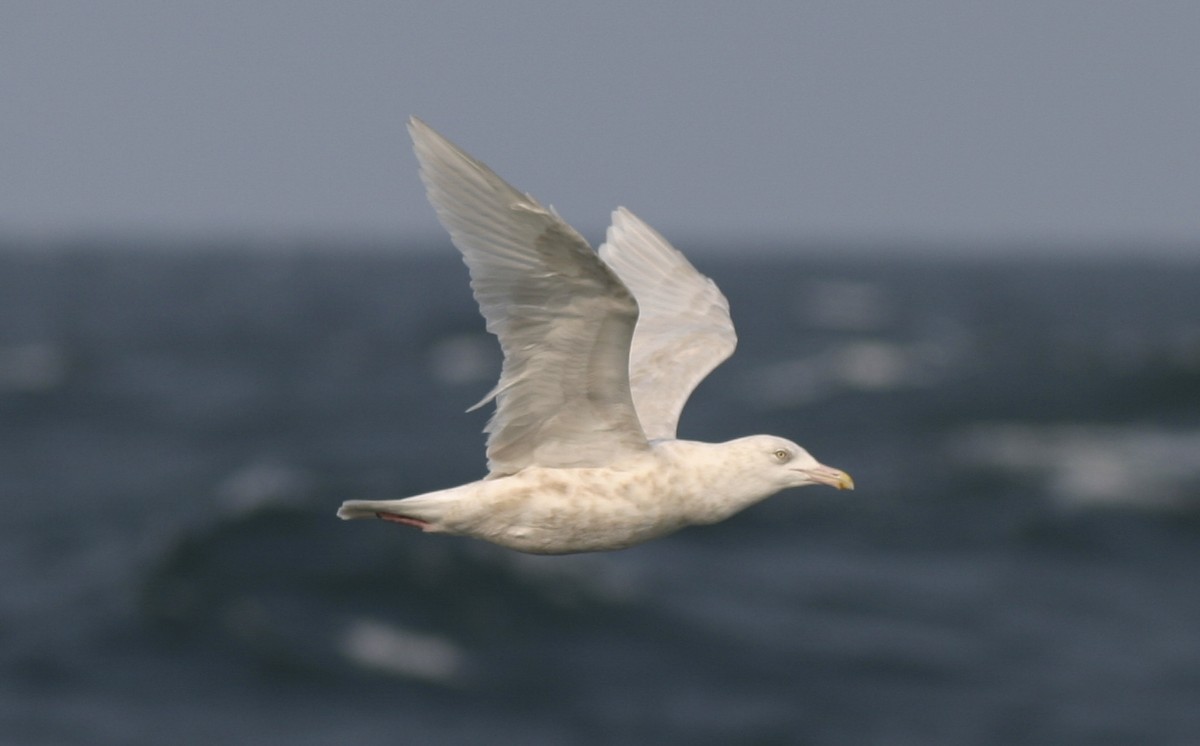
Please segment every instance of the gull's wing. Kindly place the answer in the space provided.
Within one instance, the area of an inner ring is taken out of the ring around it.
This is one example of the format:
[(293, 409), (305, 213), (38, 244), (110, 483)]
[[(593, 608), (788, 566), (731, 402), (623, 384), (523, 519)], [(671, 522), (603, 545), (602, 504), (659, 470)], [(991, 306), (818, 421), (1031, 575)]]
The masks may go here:
[(673, 248), (663, 237), (623, 207), (613, 213), (613, 221), (599, 255), (636, 297), (640, 312), (630, 351), (630, 380), (635, 407), (645, 434), (652, 439), (675, 439), (678, 419), (688, 398), (699, 382), (732, 353), (737, 341), (726, 300), (713, 281), (698, 272), (679, 251)]
[(629, 351), (639, 308), (628, 290), (574, 229), (531, 197), (521, 193), (414, 117), (408, 125), (428, 196), (468, 266), (474, 293), (489, 331), (497, 336), (505, 357), (499, 383), (484, 401), (495, 397), (497, 410), (487, 425), (489, 467), (493, 476), (512, 473), (529, 465), (553, 467), (601, 466), (648, 446), (634, 408), (629, 385)]

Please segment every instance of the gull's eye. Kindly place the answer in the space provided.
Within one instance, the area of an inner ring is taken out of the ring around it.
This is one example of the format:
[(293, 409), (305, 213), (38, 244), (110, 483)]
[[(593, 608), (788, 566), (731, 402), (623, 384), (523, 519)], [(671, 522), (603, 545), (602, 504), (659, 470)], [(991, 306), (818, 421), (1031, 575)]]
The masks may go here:
[(778, 461), (782, 463), (788, 461), (791, 455), (790, 452), (785, 449), (779, 449), (774, 451), (774, 456)]

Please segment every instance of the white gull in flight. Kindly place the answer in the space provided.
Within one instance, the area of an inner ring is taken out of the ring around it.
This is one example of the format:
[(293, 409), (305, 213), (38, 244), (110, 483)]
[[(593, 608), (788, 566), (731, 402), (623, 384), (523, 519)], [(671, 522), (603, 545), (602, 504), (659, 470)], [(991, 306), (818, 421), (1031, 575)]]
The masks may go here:
[(718, 444), (676, 439), (677, 418), (697, 383), (733, 352), (737, 340), (723, 294), (657, 233), (626, 209), (618, 208), (599, 253), (554, 212), (518, 190), (414, 117), (408, 125), (430, 201), (468, 266), (474, 293), (489, 331), (497, 336), (505, 357), (498, 385), (477, 407), (495, 398), (496, 410), (486, 427), (489, 474), (479, 481), (403, 499), (344, 502), (337, 514), (344, 519), (379, 518), (437, 533), (470, 536), (527, 553), (554, 554), (622, 549), (695, 524), (713, 524), (786, 488), (817, 484), (852, 490), (853, 482), (845, 472), (821, 464), (802, 448), (785, 438), (759, 434)]

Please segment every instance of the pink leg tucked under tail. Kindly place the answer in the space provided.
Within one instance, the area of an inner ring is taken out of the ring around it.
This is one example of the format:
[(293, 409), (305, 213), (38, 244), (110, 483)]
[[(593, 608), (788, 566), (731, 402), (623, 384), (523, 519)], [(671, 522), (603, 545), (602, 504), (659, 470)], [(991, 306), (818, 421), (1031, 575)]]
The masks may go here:
[(430, 527), (428, 522), (413, 518), (390, 513), (381, 512), (377, 512), (376, 516), (381, 519), (387, 521), (419, 528), (424, 531)]

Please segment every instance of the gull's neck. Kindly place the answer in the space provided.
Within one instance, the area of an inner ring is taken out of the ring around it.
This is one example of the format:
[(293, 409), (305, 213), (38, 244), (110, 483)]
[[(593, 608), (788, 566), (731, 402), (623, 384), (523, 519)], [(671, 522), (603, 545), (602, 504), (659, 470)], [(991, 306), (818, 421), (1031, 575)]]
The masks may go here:
[(720, 443), (709, 443), (685, 440), (654, 441), (653, 448), (657, 456), (674, 472), (673, 483), (678, 486), (675, 497), (681, 502), (690, 523), (703, 524), (718, 522), (773, 494), (779, 489), (765, 483), (745, 467), (745, 447), (737, 440)]

